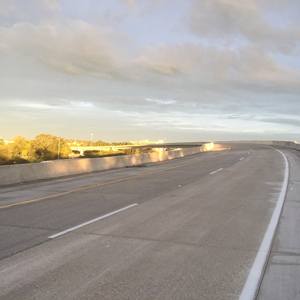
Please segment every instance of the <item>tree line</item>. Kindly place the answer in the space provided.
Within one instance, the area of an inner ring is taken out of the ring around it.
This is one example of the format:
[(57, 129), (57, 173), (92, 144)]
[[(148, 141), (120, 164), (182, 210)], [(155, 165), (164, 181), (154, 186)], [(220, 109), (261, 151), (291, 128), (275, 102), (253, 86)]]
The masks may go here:
[[(124, 142), (118, 143), (119, 142), (108, 143), (101, 140), (96, 142), (79, 140), (69, 140), (49, 134), (38, 134), (32, 141), (21, 136), (17, 136), (12, 139), (12, 143), (5, 144), (2, 138), (0, 141), (0, 165), (27, 163), (31, 163), (57, 159), (67, 159), (72, 152), (70, 146), (70, 145), (74, 145), (74, 141), (77, 145), (84, 146), (100, 146), (127, 145), (131, 143)], [(121, 153), (100, 153), (96, 154), (86, 153), (85, 157), (95, 157), (122, 154), (132, 154), (128, 151), (124, 151)], [(138, 151), (134, 152), (138, 154)]]
[(48, 134), (41, 134), (36, 136), (34, 140), (29, 140), (21, 136), (17, 136), (12, 139), (13, 143), (10, 143), (5, 145), (3, 140), (0, 140), (0, 164), (10, 164), (21, 163), (38, 162), (46, 160), (51, 160), (59, 158), (68, 158), (71, 150), (65, 139)]

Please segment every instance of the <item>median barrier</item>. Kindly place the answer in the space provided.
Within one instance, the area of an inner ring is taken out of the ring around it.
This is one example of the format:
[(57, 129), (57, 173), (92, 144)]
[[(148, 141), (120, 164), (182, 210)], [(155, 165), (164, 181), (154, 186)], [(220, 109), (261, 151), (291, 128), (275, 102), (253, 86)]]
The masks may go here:
[(0, 166), (0, 185), (7, 185), (39, 180), (86, 173), (111, 169), (128, 167), (137, 165), (174, 159), (199, 153), (211, 150), (214, 146), (213, 143), (208, 143), (198, 147), (188, 148), (183, 150), (165, 151), (161, 152), (140, 154), (117, 156), (112, 157), (90, 158), (74, 159), (62, 160), (48, 161), (44, 163), (35, 163), (15, 165)]
[[(300, 144), (296, 143), (297, 142), (285, 141), (269, 141), (255, 140), (252, 140), (248, 141), (227, 141), (226, 143), (237, 143), (256, 144), (274, 146), (285, 147), (294, 149), (299, 150), (300, 150)], [(226, 142), (218, 142), (220, 143), (224, 143)]]
[[(251, 141), (228, 141), (227, 143), (239, 143), (254, 144), (267, 145), (272, 146), (276, 146), (289, 148), (293, 149), (300, 150), (300, 144), (296, 143), (297, 142), (285, 141), (270, 141), (253, 140)], [(224, 143), (226, 142), (218, 142), (220, 143)]]

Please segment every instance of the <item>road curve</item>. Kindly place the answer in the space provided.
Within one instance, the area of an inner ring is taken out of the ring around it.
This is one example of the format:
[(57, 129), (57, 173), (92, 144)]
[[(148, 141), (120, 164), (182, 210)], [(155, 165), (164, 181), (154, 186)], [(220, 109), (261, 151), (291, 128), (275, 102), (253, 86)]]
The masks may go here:
[[(0, 189), (0, 276), (1, 280), (0, 299), (215, 299), (239, 299), (268, 227), (281, 192), (285, 173), (285, 162), (282, 155), (270, 147), (255, 145), (232, 144), (223, 146), (225, 150), (199, 154), (180, 159), (119, 170), (113, 170), (72, 177), (13, 186)], [(260, 295), (268, 291), (261, 290)]]

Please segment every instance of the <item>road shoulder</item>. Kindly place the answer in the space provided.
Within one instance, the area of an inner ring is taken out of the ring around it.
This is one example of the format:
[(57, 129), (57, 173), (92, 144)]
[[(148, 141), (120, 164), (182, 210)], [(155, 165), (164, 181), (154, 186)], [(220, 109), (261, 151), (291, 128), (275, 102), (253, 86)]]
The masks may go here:
[(266, 270), (257, 299), (288, 300), (300, 299), (300, 220), (300, 156), (299, 151), (291, 150), (284, 150), (290, 165), (290, 175), (288, 189), (282, 213), (274, 241), (270, 257), (267, 265)]

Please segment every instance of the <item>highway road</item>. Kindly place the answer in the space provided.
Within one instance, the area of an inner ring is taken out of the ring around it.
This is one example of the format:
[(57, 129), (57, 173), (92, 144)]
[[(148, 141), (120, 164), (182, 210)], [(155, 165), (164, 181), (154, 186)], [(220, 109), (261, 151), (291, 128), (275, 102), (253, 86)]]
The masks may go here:
[[(300, 223), (299, 219), (300, 207), (300, 156), (296, 150), (276, 149), (266, 146), (239, 144), (221, 145), (219, 151), (208, 152), (170, 161), (112, 170), (0, 188), (0, 299), (185, 299), (251, 299), (251, 293), (261, 299), (300, 299), (300, 287), (297, 279), (300, 275)], [(262, 269), (263, 280), (256, 282), (251, 275), (255, 270), (259, 256), (266, 256), (268, 267)], [(269, 233), (276, 212), (281, 216), (274, 240)], [(272, 246), (270, 257), (264, 246), (268, 237)], [(285, 198), (282, 214), (278, 204)]]

